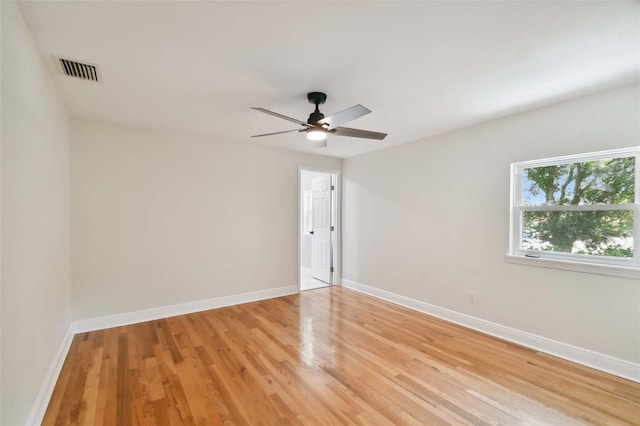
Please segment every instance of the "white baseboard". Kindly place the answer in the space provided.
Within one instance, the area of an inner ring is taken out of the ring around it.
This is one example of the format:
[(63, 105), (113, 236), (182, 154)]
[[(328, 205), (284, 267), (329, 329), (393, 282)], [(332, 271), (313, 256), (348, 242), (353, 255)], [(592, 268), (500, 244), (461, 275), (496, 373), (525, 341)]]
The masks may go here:
[(189, 302), (161, 307), (101, 317), (74, 321), (73, 325), (76, 333), (92, 331), (159, 319), (229, 306), (284, 296), (298, 293), (298, 287), (295, 285), (281, 287), (257, 291)]
[(346, 279), (342, 279), (341, 283), (345, 287), (433, 316), (527, 347), (543, 352), (636, 382), (640, 382), (640, 364), (607, 355), (516, 329), (444, 308)]
[(39, 392), (33, 405), (25, 424), (30, 426), (33, 425), (40, 425), (42, 421), (50, 399), (52, 394), (73, 339), (75, 332), (71, 323), (52, 362)]

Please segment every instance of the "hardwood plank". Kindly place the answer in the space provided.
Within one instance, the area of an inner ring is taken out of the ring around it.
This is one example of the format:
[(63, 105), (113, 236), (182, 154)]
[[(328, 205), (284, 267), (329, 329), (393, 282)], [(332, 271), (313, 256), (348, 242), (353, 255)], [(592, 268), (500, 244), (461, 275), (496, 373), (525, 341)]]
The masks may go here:
[(76, 335), (51, 398), (43, 424), (132, 425), (266, 424), (281, 425), (318, 424), (476, 424), (597, 424), (640, 425), (640, 384), (635, 383), (510, 343), (340, 287), (330, 287), (284, 297)]
[(130, 374), (129, 366), (128, 337), (126, 333), (121, 333), (118, 337), (117, 375), (117, 423), (121, 425), (132, 423), (132, 403), (134, 395), (132, 393), (132, 387), (129, 382)]

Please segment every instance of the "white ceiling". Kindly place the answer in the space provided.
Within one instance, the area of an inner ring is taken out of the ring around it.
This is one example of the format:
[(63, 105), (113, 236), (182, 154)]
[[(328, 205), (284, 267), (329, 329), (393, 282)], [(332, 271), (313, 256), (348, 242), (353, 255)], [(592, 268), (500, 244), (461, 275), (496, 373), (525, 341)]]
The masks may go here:
[[(191, 2), (23, 1), (18, 4), (72, 115), (82, 117), (209, 136), (220, 141), (278, 147), (340, 157), (345, 157), (412, 141), (512, 113), (640, 81), (640, 10), (638, 2), (575, 2), (569, 1), (495, 2), (323, 2)], [(328, 149), (312, 149), (303, 134), (295, 133), (265, 138), (250, 138), (255, 134), (295, 129), (298, 125), (249, 109), (255, 105), (306, 121), (313, 108), (305, 99), (308, 91), (325, 91), (329, 98), (320, 110), (328, 115), (359, 103), (374, 111), (346, 126), (390, 133), (384, 141), (330, 136)], [(54, 64), (56, 55), (97, 64), (104, 82), (100, 84), (64, 77)]]

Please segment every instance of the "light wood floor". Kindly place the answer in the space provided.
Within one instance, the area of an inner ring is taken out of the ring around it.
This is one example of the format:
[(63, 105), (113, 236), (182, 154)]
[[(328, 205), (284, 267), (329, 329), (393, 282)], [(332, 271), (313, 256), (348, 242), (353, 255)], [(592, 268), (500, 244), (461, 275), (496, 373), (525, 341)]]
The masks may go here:
[(182, 424), (364, 424), (368, 425), (399, 424), (505, 424), (640, 424), (640, 384), (638, 384), (530, 350), (343, 288), (333, 287), (308, 291), (301, 294), (149, 322), (76, 335), (46, 413), (44, 424), (128, 425), (133, 424), (177, 425)]

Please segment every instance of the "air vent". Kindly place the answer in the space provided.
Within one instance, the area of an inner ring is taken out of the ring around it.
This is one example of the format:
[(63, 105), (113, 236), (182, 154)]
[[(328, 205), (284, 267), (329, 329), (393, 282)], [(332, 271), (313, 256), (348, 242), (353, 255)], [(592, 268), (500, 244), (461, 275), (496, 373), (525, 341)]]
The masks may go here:
[(88, 64), (70, 60), (69, 59), (59, 58), (60, 65), (65, 75), (72, 77), (79, 78), (85, 80), (94, 81), (98, 82), (98, 71), (95, 65)]

